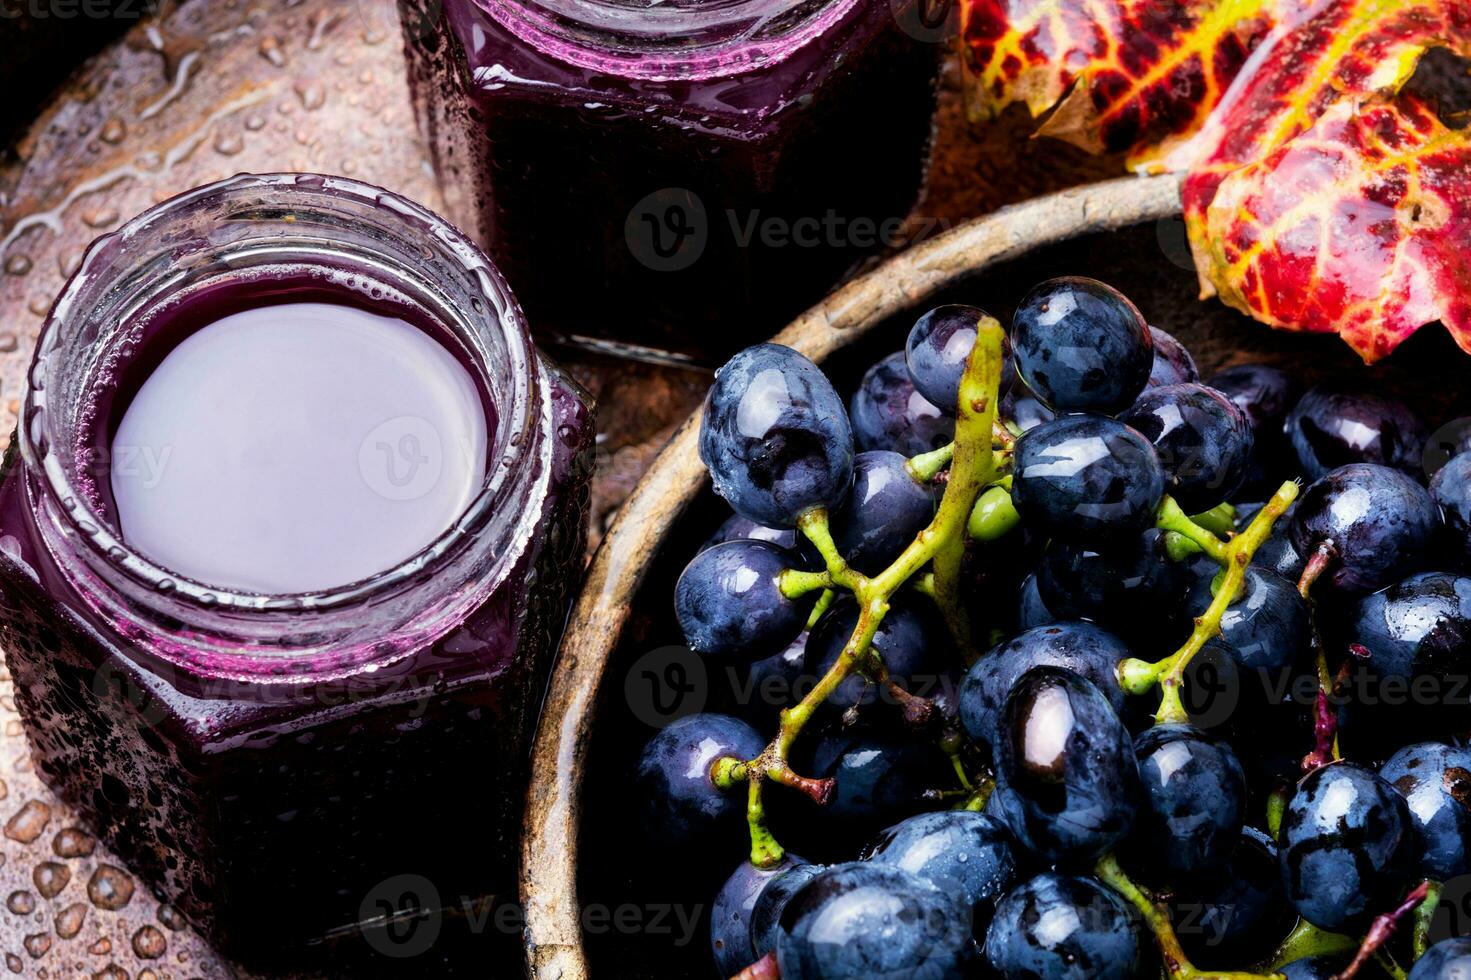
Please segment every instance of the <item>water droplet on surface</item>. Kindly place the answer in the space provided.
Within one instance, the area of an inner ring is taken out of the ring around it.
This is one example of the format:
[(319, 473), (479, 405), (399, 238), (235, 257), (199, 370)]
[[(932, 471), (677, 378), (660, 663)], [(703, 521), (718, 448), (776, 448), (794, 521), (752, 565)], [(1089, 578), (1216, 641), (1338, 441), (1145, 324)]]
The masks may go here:
[(31, 270), (33, 264), (31, 258), (24, 254), (16, 254), (9, 257), (6, 261), (4, 267), (6, 273), (13, 276), (23, 276)]
[(7, 838), (25, 844), (33, 843), (44, 831), (51, 818), (51, 810), (48, 805), (38, 800), (30, 800), (6, 822), (3, 832)]
[(250, 114), (245, 120), (245, 125), (246, 129), (253, 132), (258, 131), (264, 127), (266, 123), (266, 119), (262, 116), (258, 114)]
[(78, 827), (68, 827), (58, 831), (53, 841), (53, 852), (61, 857), (68, 858), (86, 857), (92, 854), (95, 848), (96, 841), (89, 833)]
[(50, 933), (36, 933), (26, 936), (23, 940), (23, 946), (33, 959), (39, 959), (45, 955), (51, 947), (53, 941)]
[(70, 249), (58, 254), (58, 266), (63, 276), (69, 278), (77, 272), (81, 265), (83, 254), (82, 249)]
[(142, 959), (157, 959), (163, 956), (167, 949), (167, 941), (163, 933), (153, 925), (144, 925), (132, 936), (132, 945), (134, 952)]
[(186, 923), (181, 913), (172, 905), (165, 903), (158, 906), (157, 915), (160, 922), (171, 931), (180, 931), (185, 928)]
[(100, 864), (87, 884), (88, 897), (96, 907), (108, 910), (120, 909), (128, 904), (133, 894), (135, 887), (134, 883), (124, 870), (108, 864)]
[(83, 220), (89, 227), (98, 228), (106, 228), (117, 222), (119, 218), (119, 212), (114, 208), (104, 208), (88, 212), (83, 215)]
[(55, 922), (55, 930), (58, 936), (63, 939), (72, 939), (79, 933), (87, 913), (87, 906), (80, 901), (67, 906), (56, 915)]
[(95, 941), (92, 945), (88, 947), (88, 951), (94, 955), (105, 955), (111, 952), (112, 948), (112, 944), (110, 939), (106, 937), (102, 937)]
[(40, 317), (46, 316), (50, 309), (51, 302), (48, 298), (40, 296), (36, 296), (31, 298), (28, 304), (28, 310), (33, 314)]
[(0, 353), (10, 353), (18, 350), (18, 337), (12, 332), (0, 332)]
[(311, 112), (320, 108), (326, 102), (326, 89), (318, 82), (314, 80), (299, 80), (294, 84), (294, 89), (304, 108)]
[(31, 914), (35, 910), (36, 904), (34, 895), (27, 890), (17, 890), (10, 893), (6, 900), (6, 907), (11, 913), (23, 916)]
[(231, 132), (218, 134), (213, 144), (215, 151), (224, 156), (232, 156), (241, 152), (244, 148), (244, 139), (239, 133)]
[(5, 957), (7, 968), (13, 973), (20, 974), (23, 969), (23, 962), (17, 954), (11, 953), (6, 953)]
[(273, 37), (266, 37), (261, 41), (258, 49), (261, 56), (277, 67), (285, 66), (287, 60), (284, 50), (277, 39)]
[(127, 130), (122, 120), (113, 117), (105, 123), (99, 135), (102, 140), (110, 144), (118, 144), (125, 138)]
[(38, 892), (48, 900), (54, 898), (64, 890), (71, 878), (71, 870), (63, 863), (52, 861), (46, 861), (38, 864), (33, 869), (32, 878)]

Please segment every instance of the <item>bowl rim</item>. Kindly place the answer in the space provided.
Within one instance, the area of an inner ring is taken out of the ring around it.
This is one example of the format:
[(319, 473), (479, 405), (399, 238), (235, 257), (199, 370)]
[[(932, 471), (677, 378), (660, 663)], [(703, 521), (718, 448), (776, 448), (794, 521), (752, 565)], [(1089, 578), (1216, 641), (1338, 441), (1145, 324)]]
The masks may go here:
[[(584, 775), (598, 695), (629, 616), (631, 599), (641, 587), (654, 554), (685, 509), (709, 483), (698, 453), (699, 410), (680, 426), (626, 500), (589, 565), (560, 646), (535, 737), (523, 829), (519, 886), (524, 913), (523, 945), (529, 975), (537, 980), (587, 980), (589, 968), (583, 946), (577, 890), (578, 830)], [(870, 271), (843, 284), (780, 331), (771, 341), (795, 348), (818, 364), (903, 310), (912, 308), (955, 282), (1022, 254), (1080, 236), (1178, 217), (1182, 211), (1178, 174), (1101, 181), (1033, 199), (967, 222), (893, 256)]]

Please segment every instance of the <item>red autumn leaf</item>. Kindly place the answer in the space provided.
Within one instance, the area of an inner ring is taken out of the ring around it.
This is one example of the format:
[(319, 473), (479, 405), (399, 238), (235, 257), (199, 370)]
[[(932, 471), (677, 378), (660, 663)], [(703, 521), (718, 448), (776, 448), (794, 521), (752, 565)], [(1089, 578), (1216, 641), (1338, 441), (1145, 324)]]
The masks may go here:
[(1286, 18), (1268, 36), (1201, 132), (1163, 161), (1167, 169), (1190, 170), (1183, 189), (1186, 222), (1198, 259), (1202, 255), (1205, 214), (1222, 180), (1237, 169), (1261, 159), (1313, 125), (1321, 114), (1340, 99), (1401, 90), (1426, 51), (1443, 45), (1471, 55), (1471, 5), (1462, 0), (1319, 0), (1299, 16)]
[(1024, 102), (1035, 117), (1058, 106), (1039, 131), (1097, 152), (1145, 147), (1196, 131), (1219, 100), (1256, 41), (1268, 32), (1270, 0), (1181, 0), (1164, 4), (1154, 0), (962, 0), (963, 49), (972, 115), (989, 119), (1014, 102)]
[(1223, 181), (1202, 221), (1206, 251), (1201, 267), (1225, 302), (1271, 325), (1287, 329), (1339, 333), (1367, 362), (1382, 358), (1425, 323), (1441, 320), (1462, 348), (1471, 353), (1471, 131), (1450, 130), (1423, 103), (1407, 97), (1394, 101), (1380, 100), (1361, 107), (1348, 98), (1333, 104), (1312, 127), (1256, 163), (1238, 169)]

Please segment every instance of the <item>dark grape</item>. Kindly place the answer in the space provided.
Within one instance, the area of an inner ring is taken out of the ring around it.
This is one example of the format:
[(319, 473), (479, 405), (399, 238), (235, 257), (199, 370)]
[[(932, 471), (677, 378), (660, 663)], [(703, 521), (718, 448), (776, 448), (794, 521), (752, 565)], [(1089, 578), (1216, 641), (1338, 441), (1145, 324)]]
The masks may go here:
[(1172, 918), (1182, 944), (1195, 966), (1211, 969), (1225, 969), (1264, 958), (1274, 950), (1287, 931), (1293, 917), (1282, 894), (1276, 844), (1262, 832), (1247, 826), (1226, 866), (1214, 872), (1196, 875), (1173, 885)]
[(1025, 432), (1055, 418), (1055, 413), (1033, 396), (1022, 386), (1018, 386), (1013, 392), (1003, 398), (1001, 409), (1002, 417), (1013, 422), (1019, 430)]
[(765, 748), (765, 741), (749, 724), (732, 717), (715, 714), (695, 714), (674, 721), (646, 744), (636, 771), (635, 782), (646, 811), (644, 825), (651, 838), (667, 844), (684, 845), (709, 840), (716, 835), (738, 834), (742, 830), (746, 793), (740, 792), (725, 793), (713, 783), (711, 768), (721, 757), (754, 758)]
[(1098, 416), (1076, 415), (1062, 417), (1027, 431), (1016, 441), (1012, 496), (1017, 510), (1033, 530), (1068, 542), (1093, 544), (1135, 536), (1154, 524), (1164, 489), (1164, 474), (1155, 450), (1143, 435), (1119, 421)]
[[(906, 367), (916, 388), (924, 398), (952, 416), (956, 413), (961, 379), (968, 359), (974, 347), (979, 322), (989, 315), (975, 306), (947, 305), (933, 309), (921, 316), (910, 331), (906, 345)], [(1010, 354), (1010, 342), (1003, 338), (1003, 375), (999, 391), (1004, 395), (1014, 383), (1015, 371)]]
[(1115, 893), (1092, 879), (1045, 873), (1022, 884), (1003, 897), (985, 939), (985, 954), (993, 969), (1009, 980), (1131, 980), (1141, 973), (1140, 924), (1136, 916)]
[(1289, 512), (1274, 529), (1272, 534), (1253, 556), (1253, 564), (1275, 573), (1290, 583), (1295, 583), (1300, 580), (1306, 565), (1306, 559), (1298, 553), (1292, 542), (1291, 525), (1291, 516)]
[(718, 371), (704, 407), (700, 437), (700, 454), (711, 474), (716, 492), (727, 500), (738, 513), (762, 525), (781, 528), (795, 526), (800, 515), (814, 507), (835, 507), (847, 492), (852, 474), (854, 439), (848, 416), (826, 376), (810, 361), (792, 348), (764, 343), (741, 351)]
[(733, 514), (723, 522), (714, 534), (701, 546), (700, 551), (734, 540), (754, 540), (763, 541), (790, 550), (797, 550), (806, 539), (794, 528), (776, 528), (766, 527), (737, 514)]
[(1285, 420), (1286, 431), (1304, 474), (1308, 480), (1316, 480), (1331, 470), (1352, 463), (1368, 463), (1385, 465), (1415, 476), (1422, 475), (1424, 447), (1429, 434), (1424, 421), (1402, 402), (1384, 395), (1357, 390), (1320, 386), (1309, 390)]
[(1334, 980), (1348, 963), (1344, 958), (1332, 956), (1319, 956), (1297, 960), (1288, 964), (1279, 971), (1285, 980)]
[(1189, 514), (1203, 512), (1233, 496), (1245, 480), (1253, 446), (1253, 433), (1246, 415), (1220, 393), (1201, 384), (1183, 384), (1150, 388), (1121, 419), (1153, 444), (1166, 477), (1166, 489)]
[(936, 506), (935, 493), (931, 488), (915, 480), (906, 467), (907, 458), (895, 452), (875, 450), (861, 453), (855, 458), (853, 483), (848, 496), (832, 518), (832, 533), (840, 552), (854, 569), (867, 575), (876, 575), (889, 566), (933, 519)]
[(1328, 931), (1342, 931), (1364, 924), (1367, 919), (1401, 898), (1408, 880), (1411, 851), (1411, 824), (1405, 802), (1386, 781), (1365, 767), (1349, 762), (1335, 762), (1311, 773), (1301, 781), (1286, 808), (1281, 823), (1279, 861), (1286, 898), (1304, 919)]
[(1151, 371), (1146, 388), (1194, 382), (1199, 380), (1199, 372), (1194, 360), (1188, 350), (1172, 334), (1151, 325), (1149, 331), (1154, 345), (1154, 357)]
[(1443, 940), (1432, 947), (1415, 963), (1406, 980), (1462, 980), (1471, 974), (1471, 937), (1459, 937)]
[(1159, 631), (1182, 602), (1190, 585), (1186, 571), (1167, 557), (1164, 532), (1152, 528), (1140, 535), (1114, 542), (1098, 549), (1057, 542), (1048, 549), (1037, 571), (1037, 588), (1044, 605), (1061, 617), (1090, 619), (1117, 633), (1133, 635), (1145, 631)]
[(891, 450), (908, 457), (938, 449), (953, 440), (955, 419), (919, 393), (908, 373), (902, 351), (880, 360), (864, 376), (850, 403), (852, 424), (857, 447), (862, 451)]
[(926, 807), (925, 792), (940, 786), (947, 786), (955, 779), (942, 754), (928, 744), (908, 738), (847, 732), (824, 736), (814, 748), (812, 772), (816, 777), (836, 780), (830, 801), (819, 811), (829, 830), (836, 824), (865, 838), (872, 836), (878, 829), (915, 814)]
[(1242, 364), (1227, 369), (1217, 374), (1207, 382), (1210, 387), (1222, 393), (1246, 414), (1258, 436), (1274, 431), (1280, 431), (1290, 408), (1295, 402), (1298, 385), (1286, 370), (1263, 364)]
[(744, 859), (717, 894), (711, 908), (710, 941), (717, 969), (722, 977), (734, 976), (758, 959), (752, 943), (753, 910), (760, 896), (776, 878), (798, 866), (805, 866), (800, 860), (788, 855), (771, 868), (760, 868)]
[(885, 830), (865, 852), (866, 859), (878, 864), (892, 865), (925, 879), (950, 895), (961, 898), (972, 908), (974, 932), (983, 935), (998, 899), (1014, 884), (1016, 870), (1009, 833), (997, 822), (979, 813), (952, 810), (918, 815)]
[(1071, 277), (1049, 280), (1034, 288), (1023, 300), (1015, 315), (1012, 332), (1018, 374), (1040, 400), (1057, 411), (1086, 411), (1113, 414), (1130, 406), (1145, 387), (1154, 363), (1153, 339), (1143, 317), (1130, 301), (1113, 288), (1091, 279)]
[(1024, 631), (1038, 627), (1054, 624), (1060, 620), (1048, 607), (1038, 591), (1037, 575), (1034, 571), (1026, 577), (1021, 588), (1017, 620), (1018, 629)]
[(1116, 714), (1123, 714), (1126, 698), (1118, 684), (1116, 671), (1119, 661), (1133, 656), (1127, 646), (1115, 636), (1092, 624), (1077, 622), (1062, 622), (1028, 630), (995, 648), (970, 667), (960, 688), (959, 707), (961, 721), (969, 735), (982, 744), (994, 746), (1001, 709), (1018, 680), (1034, 667), (1045, 666), (1064, 668), (1092, 681), (1103, 694)]
[[(892, 678), (912, 694), (922, 685), (932, 685), (946, 667), (949, 640), (942, 622), (923, 603), (896, 598), (892, 607), (880, 623), (871, 645), (881, 657)], [(856, 627), (859, 616), (857, 604), (851, 600), (839, 600), (810, 635), (805, 657), (805, 673), (812, 678), (821, 678), (833, 667)], [(865, 677), (856, 673), (844, 679), (828, 700), (840, 709), (872, 704), (888, 696)]]
[[(1471, 578), (1444, 573), (1419, 573), (1389, 588), (1366, 597), (1358, 605), (1351, 628), (1353, 640), (1368, 652), (1366, 667), (1376, 678), (1421, 679), (1435, 679), (1434, 691), (1444, 698), (1471, 678)], [(1460, 704), (1467, 703), (1463, 692)]]
[(969, 975), (977, 958), (967, 909), (933, 885), (898, 868), (868, 863), (839, 864), (818, 874), (794, 895), (781, 915), (776, 945), (778, 965), (783, 980), (932, 980)]
[(1002, 709), (995, 752), (999, 787), (995, 790), (997, 814), (1016, 838), (1031, 851), (1049, 862), (1094, 860), (1125, 838), (1137, 813), (1140, 791), (1139, 772), (1131, 738), (1104, 694), (1093, 683), (1066, 669), (1036, 666), (1016, 682)]
[(799, 863), (789, 867), (773, 876), (761, 890), (751, 911), (749, 935), (755, 959), (760, 959), (775, 949), (778, 935), (780, 918), (788, 903), (807, 883), (827, 869), (824, 865)]
[(1444, 519), (1447, 551), (1452, 561), (1463, 568), (1471, 570), (1471, 453), (1456, 456), (1437, 472), (1430, 485), (1433, 498), (1440, 508)]
[(1242, 832), (1247, 802), (1246, 774), (1231, 748), (1222, 741), (1188, 724), (1161, 724), (1143, 732), (1135, 742), (1143, 791), (1142, 804), (1133, 827), (1133, 851), (1147, 858), (1151, 871), (1169, 880), (1222, 867), (1234, 853)]
[(761, 541), (737, 540), (718, 545), (698, 554), (681, 574), (675, 589), (675, 612), (689, 648), (699, 653), (754, 661), (781, 651), (803, 631), (815, 599), (815, 592), (796, 600), (784, 596), (779, 585), (781, 573), (801, 564), (796, 553)]
[(1434, 742), (1423, 742), (1406, 746), (1393, 755), (1380, 771), (1380, 776), (1405, 798), (1412, 826), (1414, 875), (1442, 882), (1471, 872), (1471, 772), (1471, 749)]
[(1423, 568), (1440, 525), (1439, 513), (1427, 489), (1397, 470), (1375, 464), (1357, 463), (1335, 469), (1307, 488), (1299, 499), (1290, 525), (1293, 545), (1300, 555), (1311, 556), (1324, 542), (1332, 542), (1336, 552), (1329, 574), (1319, 581), (1340, 594), (1361, 595), (1381, 589)]
[[(1241, 593), (1227, 609), (1221, 620), (1221, 639), (1230, 650), (1237, 663), (1250, 670), (1278, 671), (1290, 668), (1310, 647), (1311, 635), (1308, 608), (1294, 585), (1268, 569), (1252, 566), (1246, 570)], [(1213, 601), (1213, 577), (1197, 580), (1186, 606), (1192, 616), (1202, 616)]]
[(751, 719), (767, 722), (775, 719), (781, 710), (795, 703), (804, 692), (800, 685), (806, 675), (804, 670), (806, 646), (811, 636), (804, 631), (783, 650), (750, 664), (746, 670), (743, 687), (736, 690), (741, 715)]

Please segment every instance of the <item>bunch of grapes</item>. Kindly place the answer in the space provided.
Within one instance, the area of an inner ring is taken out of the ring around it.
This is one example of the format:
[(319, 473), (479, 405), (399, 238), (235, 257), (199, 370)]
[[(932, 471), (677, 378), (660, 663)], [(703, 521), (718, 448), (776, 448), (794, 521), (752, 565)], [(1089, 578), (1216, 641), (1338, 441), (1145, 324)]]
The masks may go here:
[[(827, 376), (795, 350), (770, 344), (745, 349), (719, 371), (704, 408), (699, 452), (734, 514), (688, 564), (676, 585), (675, 610), (692, 655), (743, 668), (752, 681), (782, 677), (797, 695), (777, 712), (765, 704), (681, 718), (646, 744), (635, 778), (647, 830), (668, 852), (711, 857), (744, 828), (751, 848), (714, 900), (710, 942), (719, 975), (792, 980), (1002, 978), (1401, 977), (1429, 980), (1471, 976), (1471, 939), (1430, 940), (1441, 884), (1471, 872), (1471, 693), (1462, 689), (1471, 647), (1471, 432), (1426, 452), (1427, 428), (1404, 404), (1376, 395), (1318, 387), (1299, 397), (1290, 374), (1264, 365), (1237, 366), (1202, 384), (1189, 353), (1117, 291), (1091, 279), (1059, 278), (1034, 288), (1009, 328), (975, 307), (941, 306), (915, 322), (905, 349), (872, 366), (846, 408)], [(1445, 460), (1427, 488), (1422, 459)]]

